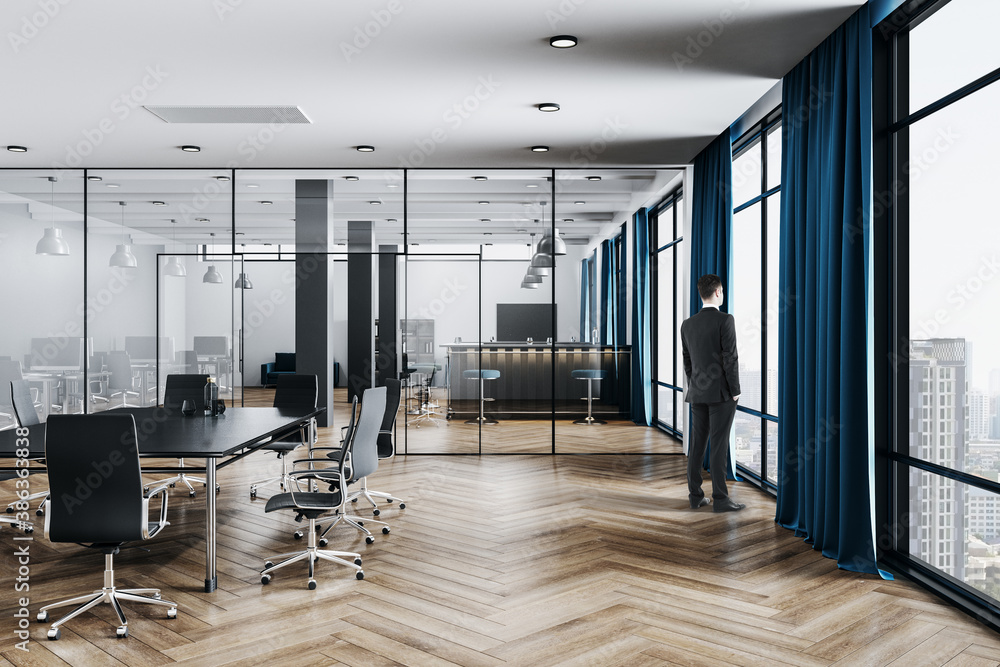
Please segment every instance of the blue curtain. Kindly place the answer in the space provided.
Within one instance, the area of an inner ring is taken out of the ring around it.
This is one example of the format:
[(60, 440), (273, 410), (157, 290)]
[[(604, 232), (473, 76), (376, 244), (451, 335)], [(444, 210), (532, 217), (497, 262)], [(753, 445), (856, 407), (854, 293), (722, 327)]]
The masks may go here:
[(581, 259), (580, 292), (581, 297), (580, 308), (580, 314), (579, 333), (581, 342), (591, 342), (591, 331), (589, 327), (590, 317), (590, 263), (588, 258)]
[(871, 34), (866, 4), (788, 74), (783, 81), (782, 179), (780, 232), (779, 399), (777, 522), (801, 536), (845, 570), (878, 573), (875, 557), (867, 408), (866, 325), (866, 249), (869, 226), (871, 150)]
[(615, 239), (607, 239), (601, 245), (601, 321), (599, 327), (600, 340), (594, 342), (606, 345), (617, 345), (618, 297), (618, 272), (615, 249)]
[(728, 296), (731, 292), (729, 281), (731, 248), (732, 212), (732, 153), (730, 132), (728, 128), (694, 159), (694, 183), (692, 201), (692, 226), (690, 288), (690, 315), (697, 313), (701, 307), (701, 301), (697, 291), (697, 279), (706, 274), (715, 274), (721, 278), (726, 299), (720, 310), (730, 312)]
[(632, 292), (631, 383), (631, 415), (634, 422), (641, 425), (650, 426), (652, 422), (652, 404), (651, 329), (649, 222), (647, 209), (643, 208), (638, 210), (633, 216), (635, 235), (632, 257)]
[[(715, 274), (721, 278), (726, 299), (720, 309), (724, 312), (730, 312), (729, 296), (731, 292), (729, 281), (731, 256), (732, 230), (732, 154), (730, 130), (728, 128), (695, 158), (693, 179), (690, 289), (689, 296), (690, 315), (697, 313), (701, 307), (701, 300), (697, 290), (697, 280), (704, 274)], [(727, 467), (727, 478), (736, 479), (733, 461), (731, 457)], [(704, 468), (709, 469), (710, 447), (705, 453)]]

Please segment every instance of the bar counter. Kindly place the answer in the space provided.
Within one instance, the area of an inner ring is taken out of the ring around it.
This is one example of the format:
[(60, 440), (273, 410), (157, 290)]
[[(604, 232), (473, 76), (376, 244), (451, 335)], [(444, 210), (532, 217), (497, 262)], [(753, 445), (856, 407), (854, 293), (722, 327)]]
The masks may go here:
[(558, 419), (575, 418), (586, 414), (587, 381), (572, 378), (573, 370), (604, 370), (605, 378), (594, 382), (593, 415), (608, 419), (628, 419), (630, 409), (630, 348), (626, 346), (615, 347), (580, 343), (561, 343), (490, 342), (486, 343), (458, 343), (440, 346), (446, 349), (448, 361), (448, 418), (470, 418), (478, 415), (479, 384), (477, 380), (463, 378), (464, 371), (480, 369), (501, 371), (498, 379), (484, 381), (484, 395), (495, 400), (486, 402), (484, 410), (498, 419), (549, 419), (554, 410)]

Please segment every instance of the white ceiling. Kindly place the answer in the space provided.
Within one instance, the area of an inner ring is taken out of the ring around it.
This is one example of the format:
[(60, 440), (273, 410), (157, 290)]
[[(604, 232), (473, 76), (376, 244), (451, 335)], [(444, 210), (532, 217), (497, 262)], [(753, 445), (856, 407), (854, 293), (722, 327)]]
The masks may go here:
[[(532, 178), (551, 196), (548, 168), (575, 168), (576, 185), (557, 188), (557, 220), (572, 216), (585, 233), (661, 187), (677, 173), (663, 168), (687, 163), (853, 12), (862, 0), (438, 0), (416, 3), (393, 0), (365, 2), (230, 0), (103, 0), (99, 3), (52, 3), (49, 17), (38, 0), (8, 0), (2, 4), (8, 44), (0, 50), (0, 69), (7, 93), (0, 100), (0, 145), (24, 145), (28, 153), (0, 152), (0, 168), (92, 167), (106, 179), (91, 186), (90, 215), (119, 222), (117, 200), (130, 198), (129, 221), (147, 219), (155, 234), (181, 216), (179, 207), (223, 169), (276, 170), (262, 173), (242, 172), (235, 188), (240, 223), (291, 229), (293, 173), (280, 168), (336, 168), (333, 178), (355, 172), (364, 179), (356, 184), (340, 181), (345, 205), (355, 187), (357, 207), (342, 206), (344, 214), (402, 219), (402, 188), (386, 190), (401, 166), (453, 169), (519, 168), (470, 187), (470, 172), (438, 172), (424, 179), (410, 172), (408, 221), (444, 232), (469, 232), (469, 220), (510, 218), (511, 226), (536, 217), (512, 210), (524, 200), (537, 212), (542, 197), (521, 195)], [(312, 123), (283, 125), (166, 123), (141, 105), (297, 105)], [(566, 216), (558, 196), (578, 197), (577, 186), (591, 196), (578, 215)], [(37, 175), (35, 185), (0, 188), (46, 201), (49, 183)], [(468, 199), (490, 193), (504, 204), (487, 216)], [(547, 41), (556, 34), (576, 34), (579, 46), (554, 50)], [(153, 200), (168, 200), (170, 210), (143, 210)], [(555, 101), (562, 110), (543, 114), (535, 105)], [(161, 168), (144, 176), (111, 169)], [(118, 177), (123, 187), (108, 193), (100, 186)], [(375, 193), (383, 198), (376, 215), (368, 208)], [(252, 205), (262, 200), (275, 201), (266, 214)], [(583, 181), (584, 173), (605, 174), (600, 183)], [(183, 144), (201, 145), (200, 154), (179, 151)], [(261, 181), (257, 192), (242, 189), (248, 179)], [(357, 153), (359, 144), (375, 145), (375, 153)], [(162, 168), (199, 169), (171, 176)], [(529, 146), (550, 145), (548, 153), (531, 153)], [(80, 189), (61, 182), (58, 191)]]

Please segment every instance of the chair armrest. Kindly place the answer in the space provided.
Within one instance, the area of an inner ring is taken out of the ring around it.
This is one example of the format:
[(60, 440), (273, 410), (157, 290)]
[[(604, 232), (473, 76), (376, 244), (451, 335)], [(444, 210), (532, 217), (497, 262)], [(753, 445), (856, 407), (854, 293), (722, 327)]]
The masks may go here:
[[(309, 505), (299, 502), (296, 498), (296, 492), (293, 486), (289, 484), (289, 492), (293, 504), (297, 509), (314, 510), (331, 510), (336, 509), (336, 506), (326, 505), (321, 506)], [(336, 478), (318, 477), (323, 481), (330, 484), (335, 484), (339, 487), (336, 493), (340, 495), (342, 503), (344, 496), (344, 491), (347, 486), (342, 473), (338, 468)], [(300, 478), (311, 479), (316, 471), (299, 471), (298, 473), (292, 472), (289, 475), (295, 478)], [(308, 493), (313, 491), (299, 492), (298, 493)], [(327, 469), (332, 472), (334, 469)], [(332, 495), (333, 492), (326, 492)]]
[(267, 384), (267, 380), (268, 374), (274, 370), (275, 362), (269, 362), (267, 363), (261, 364), (261, 376), (260, 383), (262, 386)]
[[(168, 503), (168, 485), (161, 485), (150, 490), (142, 502), (144, 522), (142, 528), (143, 539), (148, 539), (154, 536), (170, 523), (166, 520)], [(151, 532), (149, 530), (149, 521), (148, 517), (150, 501), (159, 495), (161, 498), (159, 517), (156, 529)]]

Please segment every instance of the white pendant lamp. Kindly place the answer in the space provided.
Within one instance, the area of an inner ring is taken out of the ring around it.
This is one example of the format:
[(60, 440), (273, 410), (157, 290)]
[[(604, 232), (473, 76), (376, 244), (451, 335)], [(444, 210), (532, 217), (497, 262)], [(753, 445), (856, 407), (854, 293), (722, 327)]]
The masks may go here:
[(246, 274), (241, 272), (237, 280), (234, 285), (235, 288), (248, 289), (253, 289), (252, 283), (246, 275)]
[[(175, 255), (169, 257), (163, 269), (164, 276), (179, 277), (186, 277), (187, 274), (185, 265), (180, 262), (180, 258)], [(174, 229), (172, 233), (173, 239), (173, 246), (176, 246), (176, 233)], [(171, 219), (171, 224), (176, 225), (176, 219)]]
[(120, 203), (122, 214), (121, 218), (122, 234), (122, 244), (116, 245), (116, 250), (110, 258), (109, 263), (109, 267), (128, 268), (137, 268), (137, 260), (131, 249), (131, 244), (126, 242), (124, 228), (124, 208), (127, 202), (121, 201)]
[(56, 227), (54, 223), (54, 185), (58, 178), (49, 176), (48, 179), (51, 185), (50, 202), (50, 219), (52, 226), (44, 230), (43, 237), (36, 245), (36, 254), (42, 255), (69, 256), (69, 248), (67, 243), (62, 236), (62, 230)]
[(554, 236), (546, 234), (541, 240), (538, 245), (538, 252), (550, 255), (563, 255), (567, 254), (567, 248), (565, 243), (559, 235), (559, 229), (554, 229)]
[[(220, 284), (224, 282), (222, 277), (214, 265), (209, 265), (208, 269), (203, 277), (203, 283), (207, 283)], [(214, 233), (210, 233), (210, 237), (212, 237), (212, 253), (214, 256)]]

